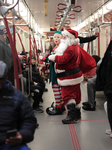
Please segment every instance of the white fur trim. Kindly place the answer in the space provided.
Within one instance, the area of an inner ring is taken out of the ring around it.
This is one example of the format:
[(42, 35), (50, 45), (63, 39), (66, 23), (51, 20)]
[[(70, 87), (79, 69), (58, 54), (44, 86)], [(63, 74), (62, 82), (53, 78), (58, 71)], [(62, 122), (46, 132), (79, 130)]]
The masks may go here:
[(62, 35), (63, 34), (70, 37), (70, 38), (75, 39), (76, 39), (74, 35), (73, 35), (69, 32), (67, 30), (63, 30), (65, 31), (62, 31)]
[(80, 109), (81, 107), (81, 103), (78, 104), (74, 107)]
[(57, 55), (51, 55), (47, 57), (49, 58), (48, 59), (54, 62), (55, 60), (55, 56)]
[(79, 38), (76, 38), (74, 41), (75, 44), (73, 45), (80, 44), (79, 42), (80, 42)]
[(65, 72), (65, 70), (62, 70), (56, 69), (56, 72), (59, 73)]
[(66, 104), (66, 105), (69, 104), (74, 103), (76, 105), (75, 99), (70, 99)]
[(68, 79), (60, 80), (58, 77), (57, 81), (60, 86), (69, 86), (76, 85), (82, 82), (83, 80), (83, 74), (82, 76), (74, 79)]

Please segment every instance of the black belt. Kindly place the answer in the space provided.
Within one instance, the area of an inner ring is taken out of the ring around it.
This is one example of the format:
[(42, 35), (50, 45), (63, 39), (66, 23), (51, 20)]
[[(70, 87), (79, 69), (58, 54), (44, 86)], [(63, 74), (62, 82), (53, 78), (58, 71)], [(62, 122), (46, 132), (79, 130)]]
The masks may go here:
[(77, 68), (69, 70), (66, 71), (61, 73), (57, 73), (57, 78), (61, 78), (64, 77), (75, 74), (81, 71), (81, 70), (78, 66)]

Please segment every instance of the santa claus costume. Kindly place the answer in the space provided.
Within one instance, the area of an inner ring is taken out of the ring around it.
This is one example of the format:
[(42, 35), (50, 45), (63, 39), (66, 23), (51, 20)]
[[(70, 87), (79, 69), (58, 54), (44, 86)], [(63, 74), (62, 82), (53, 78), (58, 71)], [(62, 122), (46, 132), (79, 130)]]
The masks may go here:
[(81, 118), (80, 106), (81, 98), (81, 93), (80, 84), (83, 80), (83, 73), (80, 67), (82, 56), (79, 44), (78, 33), (77, 31), (71, 29), (67, 29), (62, 32), (62, 38), (61, 42), (59, 46), (55, 51), (56, 53), (55, 55), (51, 55), (49, 56), (49, 60), (56, 62), (56, 68), (55, 70), (57, 74), (57, 79), (58, 83), (61, 87), (63, 103), (67, 106), (68, 112), (67, 117), (61, 121), (63, 122), (61, 123), (67, 124), (72, 123), (75, 121), (76, 121)]

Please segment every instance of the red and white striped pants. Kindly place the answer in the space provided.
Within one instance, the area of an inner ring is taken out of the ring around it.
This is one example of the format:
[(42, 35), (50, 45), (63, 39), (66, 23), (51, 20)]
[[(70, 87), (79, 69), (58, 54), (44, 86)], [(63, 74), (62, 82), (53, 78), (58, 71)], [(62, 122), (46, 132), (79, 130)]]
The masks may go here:
[(62, 102), (61, 88), (57, 83), (54, 83), (52, 86), (53, 91), (55, 100), (55, 108), (57, 108), (57, 109), (62, 107), (61, 101)]

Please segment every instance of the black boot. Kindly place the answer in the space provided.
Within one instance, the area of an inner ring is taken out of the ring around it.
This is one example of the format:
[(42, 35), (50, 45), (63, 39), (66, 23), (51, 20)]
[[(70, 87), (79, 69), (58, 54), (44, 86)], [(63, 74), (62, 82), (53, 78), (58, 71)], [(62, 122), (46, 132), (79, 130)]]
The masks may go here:
[(62, 121), (63, 124), (69, 124), (74, 123), (78, 120), (77, 116), (77, 112), (75, 106), (75, 105), (76, 104), (72, 103), (67, 105), (68, 113), (67, 117), (64, 119)]
[(49, 106), (46, 110), (46, 113), (49, 115), (61, 115), (63, 112), (61, 108), (57, 109), (54, 109), (50, 107)]
[(77, 119), (80, 120), (81, 118), (81, 113), (80, 109), (76, 108), (74, 109), (76, 109)]
[(46, 109), (46, 113), (50, 115), (61, 115), (65, 110), (63, 105), (62, 108), (60, 108), (56, 109), (54, 105), (54, 101), (51, 105), (51, 107), (49, 107)]

